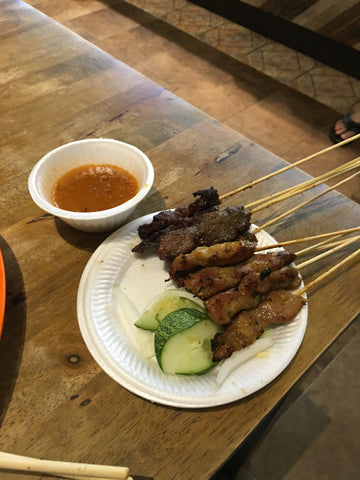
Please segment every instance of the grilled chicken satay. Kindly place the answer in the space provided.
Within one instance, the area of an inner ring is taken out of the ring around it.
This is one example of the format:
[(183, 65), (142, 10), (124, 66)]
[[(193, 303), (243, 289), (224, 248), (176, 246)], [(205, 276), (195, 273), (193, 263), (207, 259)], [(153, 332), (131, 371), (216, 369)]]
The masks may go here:
[(176, 278), (177, 275), (187, 272), (193, 269), (201, 267), (219, 265), (217, 266), (236, 264), (252, 256), (256, 246), (256, 242), (245, 240), (239, 240), (237, 241), (221, 243), (206, 247), (198, 247), (191, 251), (190, 253), (177, 256), (171, 264), (169, 270), (171, 278)]
[(255, 308), (261, 300), (263, 294), (276, 289), (285, 289), (292, 290), (298, 287), (301, 282), (297, 269), (289, 266), (285, 266), (264, 276), (263, 272), (261, 273), (252, 272), (245, 276), (237, 287), (229, 289), (210, 298), (203, 303), (210, 319), (215, 323), (219, 325), (223, 325), (228, 324), (237, 313), (243, 310), (249, 310)]
[(278, 252), (270, 252), (263, 254), (254, 254), (247, 260), (239, 264), (230, 266), (220, 267), (215, 266), (211, 267), (205, 267), (193, 273), (184, 278), (178, 278), (178, 286), (184, 286), (189, 291), (200, 298), (205, 300), (221, 292), (234, 287), (238, 285), (244, 276), (252, 272), (262, 273), (269, 270), (274, 271), (288, 265), (296, 259), (296, 254), (286, 251), (280, 251)]
[(287, 324), (296, 316), (306, 302), (304, 298), (300, 296), (284, 290), (278, 290), (268, 293), (266, 297), (258, 306), (251, 310), (243, 311), (233, 319), (223, 332), (216, 334), (212, 342), (213, 360), (218, 361), (230, 357), (233, 352), (240, 350), (255, 342), (264, 331), (265, 327), (276, 324)]

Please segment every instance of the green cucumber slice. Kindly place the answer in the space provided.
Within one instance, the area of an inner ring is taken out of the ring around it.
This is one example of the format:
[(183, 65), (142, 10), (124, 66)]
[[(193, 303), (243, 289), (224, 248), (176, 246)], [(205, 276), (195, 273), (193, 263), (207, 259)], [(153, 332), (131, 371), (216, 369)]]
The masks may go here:
[(222, 328), (211, 321), (206, 314), (198, 310), (184, 308), (186, 309), (180, 309), (169, 314), (164, 318), (155, 332), (154, 343), (156, 359), (163, 372), (170, 374), (192, 375), (206, 372), (216, 364), (212, 359), (211, 340)]
[(176, 290), (169, 290), (160, 295), (135, 323), (135, 326), (142, 329), (147, 330), (155, 331), (164, 317), (173, 311), (183, 308), (190, 308), (205, 311), (202, 306), (190, 298), (186, 297), (183, 293)]

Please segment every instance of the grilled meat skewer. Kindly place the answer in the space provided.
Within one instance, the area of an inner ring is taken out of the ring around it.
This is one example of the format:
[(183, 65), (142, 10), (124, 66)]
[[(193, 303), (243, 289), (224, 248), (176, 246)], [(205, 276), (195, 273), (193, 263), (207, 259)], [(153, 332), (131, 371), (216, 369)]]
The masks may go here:
[(158, 245), (156, 251), (160, 259), (172, 261), (179, 255), (189, 253), (196, 248), (200, 246), (209, 246), (220, 243), (238, 240), (240, 236), (249, 230), (250, 224), (250, 213), (242, 207), (229, 207), (224, 210), (215, 209), (211, 211), (203, 213), (194, 217), (194, 222), (189, 226), (168, 231), (162, 234), (158, 239)]
[(254, 254), (247, 260), (241, 263), (234, 265), (222, 267), (216, 266), (205, 267), (193, 273), (184, 278), (175, 277), (174, 279), (179, 287), (183, 286), (195, 295), (204, 300), (210, 298), (216, 294), (238, 285), (244, 276), (252, 272), (258, 273), (277, 270), (293, 262), (296, 258), (296, 254), (286, 251), (279, 251), (277, 252), (269, 252), (262, 254)]
[(278, 270), (271, 272), (264, 277), (263, 273), (252, 272), (245, 276), (237, 287), (229, 289), (211, 297), (203, 303), (210, 319), (215, 323), (219, 325), (228, 324), (238, 312), (255, 308), (259, 303), (264, 293), (278, 289), (287, 289), (292, 290), (298, 287), (301, 282), (297, 269), (289, 266), (285, 266)]
[(209, 246), (219, 243), (238, 240), (241, 236), (249, 230), (251, 223), (251, 213), (243, 207), (229, 207), (223, 210), (218, 209), (220, 202), (218, 192), (212, 187), (206, 190), (200, 190), (194, 193), (198, 198), (188, 206), (178, 208), (174, 210), (160, 212), (154, 216), (151, 223), (140, 225), (137, 231), (142, 241), (131, 250), (135, 253), (142, 253), (150, 248), (154, 248), (160, 259), (173, 261), (178, 255), (188, 253), (199, 246)]
[(198, 247), (191, 251), (190, 253), (177, 256), (171, 264), (169, 270), (171, 278), (177, 278), (178, 275), (184, 274), (196, 268), (208, 266), (216, 266), (236, 264), (246, 259), (250, 258), (253, 254), (256, 246), (256, 242), (245, 240), (221, 243), (206, 247)]
[(142, 241), (131, 250), (136, 253), (142, 253), (150, 248), (156, 247), (158, 238), (167, 231), (179, 228), (190, 226), (195, 220), (196, 216), (206, 211), (209, 211), (220, 204), (220, 200), (217, 190), (211, 187), (209, 189), (199, 190), (193, 193), (193, 196), (197, 198), (187, 206), (182, 206), (175, 209), (162, 211), (155, 215), (150, 223), (140, 225), (138, 229), (138, 234)]
[(264, 331), (265, 327), (276, 324), (287, 324), (293, 319), (305, 304), (306, 300), (303, 297), (281, 289), (268, 293), (265, 299), (255, 308), (247, 311), (243, 311), (233, 319), (223, 332), (216, 334), (212, 342), (213, 360), (218, 361), (230, 357), (233, 352), (240, 350), (255, 342)]

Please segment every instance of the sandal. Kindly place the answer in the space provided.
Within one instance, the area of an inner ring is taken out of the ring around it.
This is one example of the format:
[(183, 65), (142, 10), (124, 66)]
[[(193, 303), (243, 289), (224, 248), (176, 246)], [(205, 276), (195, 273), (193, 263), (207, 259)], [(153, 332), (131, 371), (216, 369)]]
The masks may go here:
[[(353, 134), (357, 134), (360, 133), (360, 123), (354, 122), (351, 117), (350, 114), (345, 114), (342, 119), (343, 124), (346, 129), (346, 131), (351, 131), (355, 133)], [(335, 134), (335, 129), (333, 125), (329, 133), (329, 137), (331, 141), (335, 144), (342, 142), (343, 140), (340, 135)]]

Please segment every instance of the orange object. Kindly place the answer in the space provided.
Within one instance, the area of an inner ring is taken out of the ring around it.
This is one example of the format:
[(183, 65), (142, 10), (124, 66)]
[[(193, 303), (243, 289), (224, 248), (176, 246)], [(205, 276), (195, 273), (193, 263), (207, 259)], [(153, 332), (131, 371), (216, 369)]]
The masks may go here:
[(124, 203), (133, 197), (138, 193), (139, 189), (138, 183), (134, 176), (125, 170), (114, 165), (100, 164), (90, 164), (75, 168), (62, 176), (55, 184), (52, 196), (54, 205), (65, 210), (79, 212), (90, 212), (106, 210), (115, 207)]
[(5, 271), (4, 267), (3, 258), (0, 249), (0, 337), (2, 336), (1, 335), (3, 324), (5, 309), (6, 286), (5, 283)]

